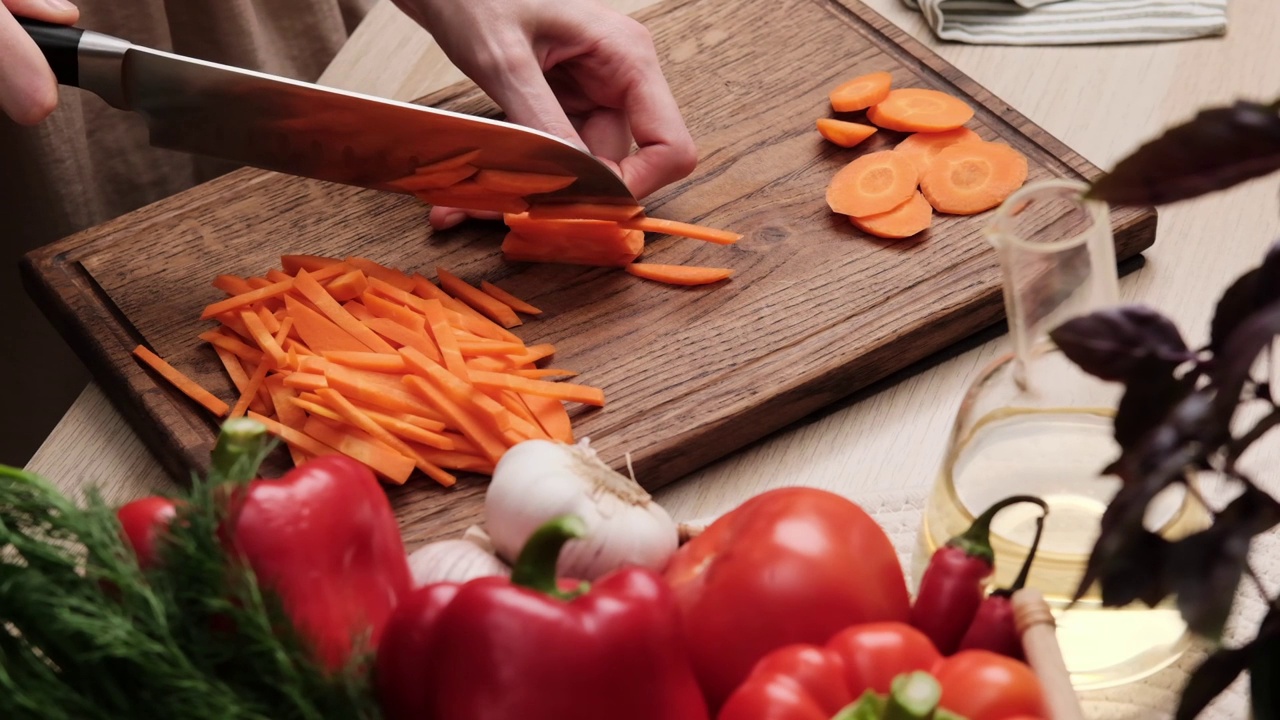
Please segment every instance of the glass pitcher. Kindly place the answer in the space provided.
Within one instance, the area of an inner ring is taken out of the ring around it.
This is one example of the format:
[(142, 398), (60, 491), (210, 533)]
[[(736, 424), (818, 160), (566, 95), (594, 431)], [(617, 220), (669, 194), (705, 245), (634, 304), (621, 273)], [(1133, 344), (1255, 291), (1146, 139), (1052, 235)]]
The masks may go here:
[[(1057, 617), (1059, 641), (1076, 689), (1100, 688), (1138, 679), (1171, 663), (1188, 645), (1189, 637), (1175, 607), (1102, 609), (1096, 587), (1068, 611), (1099, 529), (1101, 515), (1120, 484), (1114, 476), (1102, 477), (1102, 470), (1120, 455), (1111, 423), (1123, 387), (1086, 375), (1059, 351), (1047, 334), (1062, 321), (1118, 304), (1116, 261), (1107, 205), (1084, 199), (1085, 185), (1068, 179), (1031, 183), (1009, 197), (996, 211), (985, 232), (999, 256), (1011, 349), (983, 369), (968, 390), (955, 419), (939, 478), (928, 502), (912, 569), (917, 585), (932, 552), (951, 537), (964, 531), (978, 514), (1002, 498), (1016, 494), (1036, 494), (1050, 505), (1042, 540), (1027, 584), (1043, 591)], [(991, 526), (997, 568), (992, 583), (1007, 588), (1024, 562), (1041, 510), (1033, 505), (1014, 505), (1000, 512)], [(1152, 529), (1172, 538), (1205, 527), (1209, 516), (1194, 498), (1185, 493), (1160, 497), (1149, 518)]]

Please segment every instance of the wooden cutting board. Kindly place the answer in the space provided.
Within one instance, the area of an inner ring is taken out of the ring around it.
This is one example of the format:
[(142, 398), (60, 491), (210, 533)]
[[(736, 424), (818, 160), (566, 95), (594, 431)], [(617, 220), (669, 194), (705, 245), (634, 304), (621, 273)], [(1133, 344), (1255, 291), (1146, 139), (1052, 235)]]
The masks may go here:
[[(651, 235), (643, 261), (732, 267), (737, 272), (727, 284), (691, 289), (654, 284), (613, 269), (506, 263), (498, 250), (505, 229), (498, 223), (474, 223), (434, 236), (427, 227), (428, 208), (410, 198), (249, 170), (236, 172), (33, 252), (23, 266), (28, 287), (113, 400), (169, 471), (180, 477), (205, 464), (216, 426), (189, 402), (145, 373), (129, 355), (142, 342), (228, 401), (235, 395), (212, 350), (195, 337), (212, 324), (199, 321), (200, 308), (222, 297), (209, 283), (218, 274), (261, 275), (285, 253), (360, 255), (432, 277), (437, 263), (474, 283), (487, 278), (546, 310), (515, 331), (527, 342), (553, 342), (559, 349), (554, 365), (580, 370), (579, 381), (605, 389), (606, 409), (572, 409), (577, 435), (588, 436), (607, 462), (621, 468), (629, 451), (637, 478), (650, 489), (661, 486), (1002, 319), (1000, 278), (993, 251), (979, 234), (987, 218), (939, 216), (924, 237), (894, 242), (869, 238), (829, 211), (823, 195), (831, 175), (856, 156), (894, 145), (903, 135), (882, 130), (860, 148), (844, 150), (820, 139), (813, 121), (831, 115), (826, 93), (838, 83), (863, 72), (891, 71), (896, 86), (933, 87), (965, 98), (978, 110), (970, 128), (1018, 148), (1030, 158), (1030, 179), (1096, 176), (1096, 168), (856, 0), (670, 0), (638, 14), (652, 31), (666, 74), (698, 144), (701, 164), (691, 177), (648, 199), (648, 214), (736, 230), (746, 237), (733, 247)], [(449, 491), (417, 477), (391, 492), (409, 543), (456, 533), (479, 517), (484, 479), (468, 478)], [(1153, 210), (1119, 209), (1112, 214), (1119, 258), (1129, 258), (1152, 244), (1157, 220)], [(462, 85), (426, 100), (450, 109), (492, 115), (497, 111), (472, 85)]]

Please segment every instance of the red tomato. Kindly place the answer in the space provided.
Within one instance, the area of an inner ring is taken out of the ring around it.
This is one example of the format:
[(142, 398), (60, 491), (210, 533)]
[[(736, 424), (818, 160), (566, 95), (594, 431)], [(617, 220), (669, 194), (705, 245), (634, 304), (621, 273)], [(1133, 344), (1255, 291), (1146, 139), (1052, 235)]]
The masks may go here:
[(1041, 686), (1037, 677), (1028, 665), (1002, 655), (982, 650), (965, 650), (944, 659), (935, 666), (933, 673), (942, 686), (941, 706), (970, 720), (1014, 720), (1020, 717), (1043, 717), (1046, 711)]
[(155, 544), (157, 534), (165, 529), (176, 513), (176, 507), (172, 501), (162, 497), (150, 496), (133, 501), (118, 508), (116, 515), (122, 527), (125, 537), (134, 551), (140, 566), (145, 569), (153, 566), (157, 561), (157, 551)]
[(881, 621), (908, 622), (909, 596), (897, 556), (886, 534), (860, 507), (839, 495), (813, 488), (792, 487), (764, 492), (729, 512), (679, 550), (668, 565), (666, 576), (677, 596), (697, 677), (713, 709), (719, 707), (762, 657), (776, 649), (794, 643), (823, 644), (840, 630), (857, 624)]

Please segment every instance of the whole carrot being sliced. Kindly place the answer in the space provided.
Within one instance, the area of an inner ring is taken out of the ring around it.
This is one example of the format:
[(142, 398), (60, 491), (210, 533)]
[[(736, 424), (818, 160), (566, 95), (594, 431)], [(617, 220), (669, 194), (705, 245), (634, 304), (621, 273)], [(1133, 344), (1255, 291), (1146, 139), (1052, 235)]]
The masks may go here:
[(874, 72), (859, 76), (842, 83), (829, 93), (829, 100), (834, 111), (841, 112), (850, 112), (864, 109), (882, 101), (891, 92), (892, 76), (887, 72)]
[(521, 214), (504, 214), (504, 221), (507, 226), (530, 240), (548, 239), (559, 240), (566, 237), (585, 242), (601, 242), (605, 243), (616, 242), (620, 235), (621, 228), (618, 221), (582, 219), (532, 219), (528, 213)]
[(914, 166), (906, 156), (892, 151), (879, 151), (864, 155), (856, 159), (837, 172), (831, 180), (826, 193), (827, 202), (832, 211), (849, 216), (866, 216), (889, 211), (909, 199), (918, 185), (918, 174)]
[(475, 183), (479, 186), (501, 194), (524, 195), (553, 192), (567, 187), (578, 180), (573, 176), (554, 175), (485, 169), (475, 175)]
[(718, 244), (732, 244), (741, 239), (742, 235), (728, 231), (664, 219), (648, 217), (642, 217), (618, 223), (624, 229), (665, 234), (706, 241)]
[(138, 345), (133, 351), (134, 356), (150, 367), (163, 377), (184, 394), (204, 407), (218, 417), (226, 415), (229, 410), (228, 405), (150, 350), (144, 346)]
[(628, 273), (641, 278), (674, 285), (689, 286), (710, 284), (724, 280), (733, 275), (733, 269), (721, 268), (643, 263), (632, 263), (625, 268)]
[(867, 109), (867, 119), (879, 127), (906, 132), (938, 132), (955, 129), (963, 125), (973, 117), (974, 111), (967, 103), (953, 96), (936, 90), (921, 88), (903, 88), (891, 91), (885, 99)]
[(903, 140), (893, 148), (895, 152), (903, 153), (909, 157), (921, 175), (926, 171), (932, 160), (943, 148), (962, 142), (983, 140), (977, 133), (967, 128), (962, 127), (952, 130), (933, 133), (914, 133)]
[(436, 271), (441, 287), (456, 298), (461, 300), (490, 319), (507, 328), (518, 326), (522, 323), (511, 307), (476, 288), (449, 272), (443, 267), (437, 266)]
[(921, 191), (930, 204), (939, 212), (964, 215), (978, 213), (995, 207), (1025, 183), (1028, 171), (1027, 161), (1024, 155), (1006, 144), (985, 142), (967, 142), (954, 145), (939, 152), (920, 181)]
[(887, 212), (859, 218), (855, 217), (850, 218), (853, 225), (867, 233), (880, 237), (894, 239), (910, 237), (930, 228), (933, 213), (933, 209), (920, 192), (914, 192), (910, 199), (899, 206)]
[(842, 147), (848, 148), (856, 146), (879, 130), (873, 126), (828, 118), (821, 118), (816, 121), (817, 131), (827, 140)]
[(542, 310), (515, 296), (488, 281), (481, 281), (480, 285), (480, 289), (492, 297), (504, 303), (516, 311), (534, 315), (538, 315), (542, 314)]
[(529, 239), (514, 231), (507, 233), (501, 247), (504, 256), (508, 261), (521, 262), (557, 263), (609, 267), (623, 267), (632, 262), (642, 253), (644, 245), (644, 232), (637, 230), (625, 231), (612, 242), (604, 243), (584, 243), (576, 239), (562, 237), (555, 239), (547, 238)]

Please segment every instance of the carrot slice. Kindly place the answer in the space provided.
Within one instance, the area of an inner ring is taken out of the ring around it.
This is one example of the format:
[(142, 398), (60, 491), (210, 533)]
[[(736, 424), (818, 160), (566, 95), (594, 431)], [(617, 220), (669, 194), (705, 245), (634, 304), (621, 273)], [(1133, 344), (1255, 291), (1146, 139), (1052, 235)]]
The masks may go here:
[(893, 78), (889, 72), (875, 72), (859, 76), (842, 83), (829, 93), (829, 98), (832, 108), (839, 112), (850, 112), (865, 109), (883, 101), (890, 93)]
[(295, 276), (299, 270), (305, 270), (312, 273), (330, 266), (343, 263), (341, 259), (313, 255), (296, 254), (294, 255), (281, 255), (281, 263), (284, 273)]
[(252, 291), (254, 288), (244, 279), (234, 275), (225, 274), (217, 276), (211, 284), (215, 288), (223, 291), (229, 295), (233, 296)]
[(418, 167), (415, 172), (424, 174), (437, 172), (454, 168), (469, 164), (479, 157), (481, 150), (477, 149), (473, 149), (440, 159)]
[(250, 306), (254, 303), (281, 295), (292, 289), (293, 280), (288, 280), (236, 295), (210, 305), (205, 308), (201, 315), (201, 319), (209, 319), (220, 314)]
[(331, 351), (322, 354), (324, 359), (330, 362), (348, 367), (375, 372), (386, 373), (405, 372), (405, 366), (403, 358), (396, 354), (375, 353), (367, 352)]
[(439, 349), (425, 332), (425, 324), (420, 324), (416, 331), (406, 328), (391, 320), (383, 318), (375, 318), (365, 322), (369, 327), (393, 343), (398, 344), (402, 347), (412, 347), (437, 362), (444, 362)]
[(413, 290), (413, 281), (409, 276), (397, 270), (387, 267), (369, 259), (360, 257), (346, 257), (344, 262), (360, 270), (370, 279), (374, 278), (407, 292)]
[(367, 289), (367, 279), (363, 272), (357, 269), (342, 275), (329, 282), (325, 287), (330, 296), (336, 301), (343, 303), (358, 297)]
[(962, 127), (953, 130), (933, 133), (914, 133), (906, 138), (894, 147), (894, 151), (906, 154), (922, 176), (933, 159), (942, 149), (961, 142), (974, 141), (982, 141), (981, 137), (975, 132), (967, 128)]
[(434, 385), (440, 388), (456, 403), (465, 408), (470, 404), (482, 412), (486, 420), (499, 431), (505, 431), (511, 428), (512, 419), (507, 411), (495, 401), (485, 395), (477, 393), (470, 382), (458, 377), (439, 365), (430, 361), (411, 349), (401, 349), (401, 353), (410, 371), (432, 381)]
[[(354, 404), (375, 419), (382, 417), (423, 430), (436, 434), (447, 442), (452, 444), (454, 440), (445, 436), (443, 432), (446, 428), (445, 422), (435, 419), (430, 419), (409, 413), (398, 412), (375, 408), (367, 404), (352, 400)], [(323, 406), (324, 402), (322, 398), (313, 392), (307, 392), (298, 394), (298, 399)]]
[(335, 300), (305, 271), (300, 271), (295, 279), (295, 289), (314, 304), (328, 319), (371, 350), (376, 352), (393, 353), (396, 350), (350, 314)]
[(198, 337), (216, 347), (227, 351), (247, 362), (255, 365), (261, 361), (263, 355), (261, 351), (248, 345), (237, 338), (232, 337), (216, 330), (202, 332)]
[(534, 368), (532, 369), (517, 369), (513, 370), (514, 374), (529, 378), (538, 379), (549, 377), (563, 377), (565, 378), (577, 376), (577, 372), (570, 370), (554, 368)]
[[(256, 396), (268, 372), (277, 366), (269, 352), (269, 357), (264, 357), (263, 361), (258, 365), (237, 402), (230, 412), (230, 417), (241, 417), (248, 409), (252, 398)], [(275, 337), (274, 340), (277, 345), (287, 336), (293, 323), (292, 318), (286, 318)]]
[(624, 268), (628, 273), (638, 277), (668, 284), (687, 286), (710, 284), (724, 280), (732, 275), (733, 269), (645, 263), (633, 263)]
[(465, 472), (482, 473), (492, 475), (496, 466), (493, 462), (478, 455), (456, 451), (439, 450), (427, 447), (416, 446), (415, 448), (422, 457), (443, 467)]
[(1026, 182), (1028, 167), (1025, 155), (1005, 144), (985, 142), (965, 142), (948, 147), (939, 152), (920, 181), (921, 191), (930, 204), (939, 212), (964, 215), (978, 213), (995, 207)]
[(350, 300), (342, 304), (343, 308), (354, 317), (362, 322), (364, 322), (375, 317), (367, 308), (364, 304), (355, 300)]
[(504, 303), (508, 306), (517, 311), (533, 315), (538, 315), (542, 314), (542, 310), (515, 296), (495, 285), (487, 281), (480, 282), (480, 289), (494, 298)]
[[(296, 391), (284, 385), (282, 375), (273, 375), (266, 378), (263, 385), (272, 399), (275, 414), (282, 424), (299, 429), (305, 422), (306, 414), (292, 404), (297, 395)], [(310, 458), (310, 454), (304, 449), (286, 440), (291, 457), (295, 466), (301, 465)]]
[(477, 173), (474, 179), (477, 185), (497, 193), (517, 195), (524, 195), (553, 192), (568, 187), (577, 181), (578, 177), (497, 170), (493, 169), (485, 169)]
[(481, 371), (475, 371), (471, 373), (473, 383), (478, 386), (496, 387), (513, 390), (519, 393), (537, 395), (597, 406), (604, 406), (604, 395), (602, 390), (593, 387), (568, 383), (542, 381), (506, 374)]
[(974, 111), (967, 103), (953, 96), (936, 90), (921, 88), (904, 88), (890, 91), (884, 99), (867, 109), (867, 119), (879, 127), (906, 132), (940, 132), (954, 129), (963, 125), (973, 117)]
[(486, 355), (490, 356), (518, 354), (525, 352), (525, 346), (521, 343), (513, 343), (500, 341), (486, 340), (473, 341), (459, 339), (457, 343), (460, 353), (465, 356), (477, 356)]
[(887, 212), (859, 218), (855, 217), (850, 218), (853, 225), (862, 230), (877, 237), (894, 239), (910, 237), (930, 228), (933, 215), (933, 209), (923, 195), (917, 191), (903, 204)]
[(446, 188), (469, 178), (477, 173), (478, 168), (467, 163), (459, 166), (431, 172), (418, 172), (412, 175), (386, 182), (387, 186), (410, 193), (415, 193), (427, 190), (436, 190)]
[(436, 266), (436, 273), (441, 286), (444, 290), (504, 327), (509, 328), (522, 324), (516, 314), (509, 306), (465, 282), (442, 267)]
[(135, 356), (158, 373), (184, 394), (204, 407), (218, 417), (225, 415), (228, 411), (228, 405), (144, 346), (139, 345), (132, 351)]
[[(248, 386), (249, 376), (245, 371), (238, 357), (225, 349), (215, 346), (215, 352), (231, 380), (238, 393), (243, 393)], [(250, 404), (250, 408), (260, 412), (271, 412), (266, 403), (270, 398), (264, 387)]]
[(548, 435), (562, 442), (572, 444), (574, 440), (570, 418), (562, 401), (552, 398), (530, 394), (520, 394), (523, 400)]
[(498, 212), (523, 212), (529, 209), (528, 203), (520, 197), (495, 194), (469, 180), (465, 180), (447, 188), (435, 190), (422, 190), (413, 194), (427, 204), (466, 208), (472, 210)]
[(857, 217), (887, 212), (909, 199), (916, 188), (919, 177), (914, 166), (906, 156), (892, 151), (880, 151), (866, 154), (856, 159), (837, 172), (830, 182), (826, 195), (827, 202), (833, 212)]
[(422, 275), (414, 274), (414, 294), (424, 299), (437, 298), (445, 309), (456, 313), (460, 317), (455, 320), (451, 319), (451, 323), (481, 337), (514, 342), (520, 342), (519, 337), (487, 318), (466, 304), (452, 297)]
[(270, 286), (276, 283), (283, 282), (287, 279), (283, 278), (274, 282), (264, 277), (251, 277), (246, 279), (246, 284), (252, 289), (262, 289)]
[(303, 433), (363, 463), (380, 475), (396, 484), (403, 484), (411, 476), (415, 466), (413, 460), (380, 443), (356, 428), (339, 425), (323, 418), (311, 416), (304, 425)]
[(283, 382), (286, 387), (302, 390), (308, 390), (313, 391), (321, 388), (328, 387), (327, 375), (299, 372), (291, 372), (284, 376)]
[(294, 325), (301, 340), (314, 352), (336, 351), (368, 351), (369, 347), (321, 314), (307, 307), (290, 296), (285, 296), (285, 302), (289, 316), (295, 320)]
[(456, 478), (423, 458), (416, 457), (417, 453), (397, 437), (377, 423), (371, 417), (355, 406), (340, 394), (331, 389), (323, 389), (318, 392), (331, 408), (335, 409), (350, 423), (385, 445), (413, 460), (415, 466), (444, 486), (448, 487), (456, 483)]
[(528, 215), (530, 219), (574, 219), (603, 220), (619, 222), (633, 218), (643, 212), (643, 207), (639, 206), (606, 204), (582, 203), (542, 203), (529, 208)]
[(617, 243), (622, 229), (617, 221), (582, 219), (535, 219), (530, 217), (528, 213), (504, 215), (504, 221), (507, 226), (529, 240), (547, 239), (553, 241), (562, 240), (566, 238), (587, 243)]
[(305, 373), (322, 374), (329, 368), (329, 362), (322, 357), (318, 356), (303, 356), (299, 358), (294, 366), (297, 372)]
[[(423, 402), (405, 388), (401, 381), (402, 377), (357, 370), (331, 364), (323, 376), (328, 386), (332, 387), (354, 402), (394, 412), (403, 412), (434, 419), (444, 419), (442, 412)], [(288, 377), (295, 377), (296, 372)]]
[[(426, 429), (414, 424), (388, 414), (352, 403), (356, 407), (371, 419), (393, 434), (403, 439), (438, 449), (449, 450), (455, 449), (454, 441), (438, 432)], [(335, 410), (325, 404), (325, 400), (318, 396), (308, 394), (307, 398), (300, 396), (292, 400), (296, 407), (332, 419), (343, 421), (342, 416)], [(443, 423), (437, 423), (438, 429), (443, 429)]]
[(312, 415), (317, 415), (324, 418), (338, 422), (345, 422), (343, 416), (335, 410), (331, 409), (320, 401), (309, 399), (305, 399), (300, 396), (293, 398), (289, 401), (295, 409), (303, 411)]
[(505, 443), (455, 403), (440, 389), (419, 375), (405, 375), (403, 379), (404, 384), (412, 391), (445, 414), (452, 426), (458, 428), (466, 437), (472, 441), (489, 460), (496, 463), (506, 449)]
[(649, 217), (643, 217), (622, 222), (618, 225), (624, 229), (672, 235), (705, 241), (720, 244), (732, 244), (741, 239), (742, 235), (728, 231), (665, 219)]
[(817, 131), (827, 140), (842, 147), (848, 148), (856, 146), (879, 130), (873, 126), (827, 118), (821, 118), (816, 121)]
[(501, 247), (505, 259), (511, 262), (555, 263), (607, 267), (623, 267), (638, 258), (644, 247), (644, 233), (638, 229), (620, 234), (615, 240), (607, 243), (585, 243), (575, 238), (569, 237), (530, 239), (515, 231), (507, 233)]
[(266, 330), (273, 334), (279, 330), (281, 319), (285, 316), (282, 310), (279, 319), (275, 313), (268, 311), (265, 303), (257, 307), (256, 314)]
[(273, 419), (254, 412), (249, 412), (247, 416), (260, 422), (266, 427), (267, 431), (283, 440), (291, 446), (296, 446), (313, 456), (320, 456), (334, 454), (341, 452), (306, 433), (300, 428), (291, 427)]
[(280, 270), (270, 269), (265, 275), (265, 279), (272, 283), (286, 281), (291, 275)]
[[(443, 308), (437, 300), (426, 300), (424, 307), (427, 311), (427, 328), (439, 349), (445, 367), (456, 376), (464, 380), (468, 379), (468, 372), (453, 332), (444, 316)], [(406, 349), (402, 348), (399, 352), (404, 353)]]
[(272, 360), (276, 366), (284, 365), (286, 358), (285, 351), (268, 330), (263, 321), (257, 314), (244, 310), (241, 314), (242, 320), (259, 346)]

